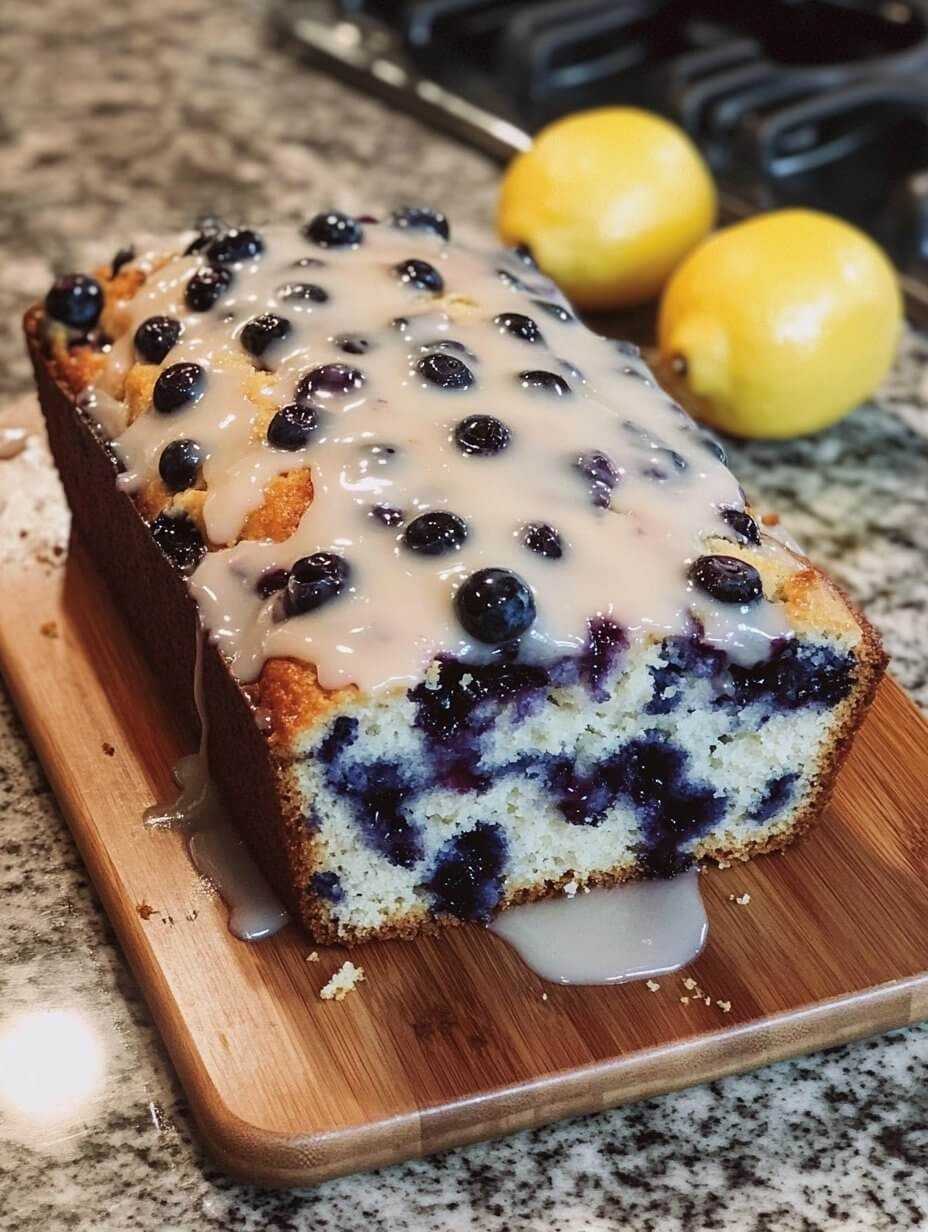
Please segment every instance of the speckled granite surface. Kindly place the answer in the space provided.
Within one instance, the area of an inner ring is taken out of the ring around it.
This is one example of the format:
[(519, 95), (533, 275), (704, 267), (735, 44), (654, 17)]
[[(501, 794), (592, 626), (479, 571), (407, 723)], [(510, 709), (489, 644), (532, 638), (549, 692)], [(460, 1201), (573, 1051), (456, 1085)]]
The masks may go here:
[[(81, 1110), (70, 1118), (28, 1124), (0, 1105), (0, 1229), (291, 1230), (327, 1229), (597, 1232), (622, 1229), (826, 1230), (928, 1228), (928, 1029), (918, 1028), (597, 1117), (299, 1193), (267, 1194), (224, 1180), (203, 1157), (176, 1082), (16, 717), (0, 690), (0, 1075), (6, 1098), (25, 1074), (32, 1108), (47, 1111), (68, 1090)], [(181, 224), (205, 207), (252, 219), (299, 216), (316, 203), (380, 206), (411, 198), (429, 201), (479, 227), (490, 221), (497, 170), (482, 158), (263, 48), (259, 9), (229, 0), (127, 0), (111, 6), (49, 1), (4, 6), (0, 61), (4, 105), (0, 129), (0, 389), (10, 395), (28, 384), (15, 318), (59, 268), (86, 258), (88, 237), (110, 236), (106, 252), (130, 235)], [(928, 407), (919, 392), (928, 368), (928, 343), (912, 336), (880, 400), (816, 441), (735, 449), (734, 464), (749, 490), (783, 513), (787, 527), (842, 579), (883, 630), (897, 673), (923, 704), (928, 703)], [(53, 1063), (29, 1077), (29, 1048), (38, 1040)]]

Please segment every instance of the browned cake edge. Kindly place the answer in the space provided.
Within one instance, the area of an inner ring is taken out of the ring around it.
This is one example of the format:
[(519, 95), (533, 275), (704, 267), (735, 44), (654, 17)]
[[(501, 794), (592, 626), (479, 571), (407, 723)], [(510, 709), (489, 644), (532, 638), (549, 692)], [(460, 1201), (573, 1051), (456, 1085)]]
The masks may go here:
[[(133, 500), (116, 486), (113, 457), (81, 412), (71, 389), (59, 379), (42, 343), (40, 306), (26, 312), (24, 327), (52, 451), (73, 516), (74, 525), (177, 712), (180, 724), (192, 739), (200, 726), (192, 696), (198, 623), (195, 603), (183, 578), (160, 552)], [(326, 908), (312, 892), (313, 846), (285, 760), (275, 752), (275, 741), (260, 729), (249, 693), (237, 683), (214, 643), (204, 638), (203, 689), (210, 769), (228, 810), (266, 876), (294, 916), (319, 943), (359, 942), (376, 937), (408, 938), (461, 922), (450, 916), (397, 918), (378, 930), (337, 933)], [(816, 576), (839, 595), (861, 630), (862, 638), (854, 652), (858, 663), (857, 683), (851, 695), (837, 708), (833, 734), (803, 806), (779, 830), (756, 842), (730, 849), (707, 840), (696, 847), (697, 858), (724, 861), (744, 860), (788, 845), (811, 827), (830, 796), (836, 775), (888, 662), (877, 634), (867, 620), (825, 574), (815, 568)], [(642, 876), (637, 864), (625, 862), (588, 879), (588, 885), (611, 885)], [(525, 888), (507, 899), (507, 906), (543, 897), (569, 881), (569, 873), (559, 880)]]

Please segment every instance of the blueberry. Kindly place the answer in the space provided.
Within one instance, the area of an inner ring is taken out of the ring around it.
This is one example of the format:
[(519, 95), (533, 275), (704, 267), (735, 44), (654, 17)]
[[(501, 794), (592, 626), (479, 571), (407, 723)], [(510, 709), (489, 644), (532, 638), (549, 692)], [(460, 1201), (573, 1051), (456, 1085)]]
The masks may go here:
[(433, 232), (447, 241), (450, 237), (450, 230), (448, 221), (445, 214), (427, 207), (414, 207), (406, 206), (393, 211), (391, 215), (391, 221), (394, 226), (402, 229), (425, 230)]
[(563, 323), (575, 323), (576, 319), (564, 306), (556, 302), (539, 299), (533, 299), (532, 302), (535, 306), (557, 320)]
[(366, 377), (356, 368), (337, 362), (333, 362), (316, 367), (304, 375), (298, 383), (295, 395), (296, 401), (306, 401), (317, 395), (324, 397), (349, 394), (358, 390), (363, 386)]
[(509, 428), (497, 418), (486, 415), (472, 415), (460, 421), (454, 431), (454, 438), (461, 451), (468, 455), (491, 456), (502, 452), (510, 444), (511, 436)]
[(595, 700), (604, 700), (609, 696), (604, 687), (604, 683), (613, 671), (619, 656), (628, 646), (628, 636), (621, 626), (607, 617), (600, 616), (588, 621), (588, 639), (580, 667), (581, 676)]
[(702, 431), (699, 434), (700, 442), (708, 452), (724, 465), (727, 465), (727, 453), (719, 441), (708, 432)]
[(194, 363), (185, 362), (171, 365), (162, 372), (155, 383), (153, 391), (153, 403), (156, 410), (164, 414), (171, 413), (199, 399), (203, 394), (206, 374), (203, 368)]
[(513, 703), (517, 709), (530, 708), (533, 702), (545, 693), (551, 682), (550, 672), (539, 666), (496, 659), (485, 664), (465, 663), (452, 659), (440, 659), (438, 679), (419, 684), (408, 693), (409, 700), (416, 704), (417, 712), (414, 725), (425, 732), (430, 740), (440, 745), (459, 744), (459, 737), (476, 734), (492, 725), (499, 707)]
[(333, 344), (343, 353), (355, 355), (366, 354), (373, 346), (369, 339), (361, 335), (346, 333), (333, 338)]
[(282, 301), (290, 303), (310, 303), (321, 304), (327, 302), (330, 298), (328, 292), (317, 284), (298, 282), (285, 284), (278, 288), (276, 294)]
[(555, 528), (547, 523), (528, 523), (523, 530), (522, 543), (529, 550), (548, 559), (561, 559), (564, 550), (561, 536)]
[(285, 339), (291, 331), (290, 321), (273, 313), (264, 313), (247, 322), (243, 328), (240, 337), (243, 348), (253, 356), (260, 357), (273, 342)]
[(534, 621), (536, 615), (535, 604), (531, 589), (519, 576), (505, 569), (487, 568), (471, 574), (456, 592), (455, 605), (459, 620), (466, 631), (479, 641), (495, 645), (513, 640), (524, 634)]
[(404, 519), (403, 511), (399, 509), (384, 505), (378, 505), (371, 507), (369, 512), (371, 516), (387, 527), (395, 527), (401, 524)]
[(611, 340), (612, 346), (617, 353), (625, 357), (634, 358), (640, 358), (641, 354), (641, 350), (639, 346), (629, 341), (620, 339)]
[(719, 602), (744, 605), (753, 603), (762, 597), (763, 591), (762, 582), (758, 571), (750, 564), (734, 557), (722, 555), (705, 555), (696, 559), (689, 571), (689, 577), (697, 586)]
[(564, 378), (554, 373), (543, 370), (528, 370), (519, 373), (518, 379), (524, 389), (541, 391), (559, 396), (565, 396), (571, 394), (571, 387)]
[(447, 914), (459, 919), (486, 922), (502, 897), (502, 873), (506, 860), (506, 842), (503, 830), (495, 824), (480, 822), (472, 830), (454, 837), (443, 845), (437, 854), (435, 868), (425, 888), (432, 894), (432, 911), (437, 914)]
[(465, 390), (474, 384), (474, 376), (472, 371), (463, 361), (452, 355), (437, 352), (420, 359), (416, 366), (418, 372), (430, 383), (447, 390)]
[(219, 266), (233, 265), (254, 259), (264, 252), (264, 239), (256, 232), (247, 228), (233, 228), (218, 235), (212, 239), (206, 250), (206, 255), (210, 262)]
[(355, 219), (339, 211), (328, 211), (314, 216), (302, 229), (303, 236), (322, 248), (333, 248), (359, 245), (363, 240), (363, 229)]
[(682, 700), (684, 683), (699, 680), (710, 680), (721, 675), (727, 663), (727, 657), (723, 651), (714, 648), (704, 642), (697, 636), (671, 636), (662, 641), (659, 662), (649, 668), (653, 683), (652, 696), (645, 708), (645, 714), (668, 714), (676, 710)]
[(403, 537), (404, 546), (414, 553), (431, 556), (440, 555), (461, 547), (468, 535), (468, 527), (464, 519), (453, 513), (439, 510), (421, 514), (408, 524)]
[(259, 577), (254, 588), (259, 596), (266, 599), (283, 589), (286, 585), (290, 575), (288, 570), (284, 568), (273, 568), (264, 571)]
[(290, 451), (302, 449), (316, 430), (319, 422), (319, 412), (313, 405), (304, 403), (286, 405), (275, 413), (267, 427), (267, 439), (269, 444), (275, 448)]
[(366, 842), (385, 857), (391, 864), (410, 869), (422, 858), (423, 846), (417, 827), (404, 816), (404, 803), (414, 790), (414, 766), (388, 761), (354, 761), (347, 752), (353, 745), (357, 720), (341, 715), (336, 720), (320, 751), (320, 756), (327, 764), (326, 778), (330, 790), (344, 800), (353, 811), (355, 824)]
[(206, 548), (197, 526), (186, 515), (172, 516), (163, 512), (151, 523), (150, 530), (155, 542), (163, 553), (178, 570), (185, 573), (191, 572), (205, 555)]
[(111, 277), (115, 278), (122, 268), (133, 260), (136, 254), (134, 247), (128, 246), (118, 250), (114, 256), (111, 263)]
[(393, 267), (393, 271), (403, 284), (419, 290), (423, 290), (438, 294), (444, 290), (444, 282), (440, 273), (428, 262), (415, 258), (410, 258), (399, 263)]
[(352, 716), (343, 714), (336, 717), (325, 737), (320, 743), (317, 756), (323, 763), (330, 765), (342, 756), (347, 749), (354, 745), (357, 739), (359, 726), (358, 719)]
[(590, 481), (590, 496), (594, 505), (607, 509), (611, 500), (611, 494), (619, 481), (620, 473), (611, 459), (602, 451), (588, 451), (578, 456), (574, 465), (578, 471)]
[(531, 292), (538, 288), (534, 288), (511, 272), (503, 268), (499, 268), (496, 272), (500, 280), (512, 289), (523, 292)]
[(96, 324), (100, 316), (104, 301), (102, 289), (97, 280), (87, 275), (77, 273), (59, 276), (52, 285), (44, 300), (45, 310), (50, 317), (74, 329), (88, 329)]
[(639, 813), (644, 841), (643, 859), (650, 875), (668, 877), (681, 872), (692, 863), (692, 855), (681, 850), (684, 844), (704, 833), (724, 816), (728, 803), (711, 785), (689, 778), (690, 760), (686, 751), (670, 742), (665, 733), (654, 730), (631, 742), (606, 764), (604, 777), (622, 794), (629, 798)]
[(794, 785), (800, 776), (796, 773), (788, 773), (783, 775), (770, 778), (767, 782), (761, 796), (749, 815), (750, 819), (759, 822), (767, 821), (783, 810), (792, 797)]
[(736, 534), (741, 542), (759, 546), (761, 542), (759, 530), (755, 520), (743, 510), (735, 508), (723, 508), (720, 512), (721, 517)]
[(767, 700), (782, 708), (793, 710), (812, 705), (835, 706), (849, 694), (855, 678), (855, 661), (852, 655), (841, 655), (825, 645), (807, 644), (785, 639), (769, 659), (746, 669), (732, 663), (730, 670), (734, 688), (734, 702), (739, 706)]
[(159, 474), (167, 488), (173, 492), (180, 492), (193, 486), (197, 479), (203, 458), (203, 451), (198, 442), (184, 437), (169, 443), (162, 451), (159, 462)]
[(344, 890), (337, 874), (332, 871), (315, 872), (311, 879), (312, 890), (320, 897), (325, 899), (332, 903), (339, 903), (344, 897)]
[(531, 318), (523, 314), (507, 312), (497, 315), (493, 322), (499, 329), (522, 341), (532, 344), (543, 344), (544, 340), (536, 322)]
[(206, 267), (197, 271), (188, 281), (185, 291), (185, 302), (193, 312), (208, 312), (228, 289), (232, 282), (232, 274), (225, 267)]
[(288, 615), (295, 616), (314, 610), (334, 598), (346, 587), (350, 574), (350, 567), (343, 557), (329, 552), (319, 552), (307, 557), (301, 558), (295, 562), (291, 569), (285, 592), (285, 608)]
[(205, 247), (221, 233), (227, 229), (224, 221), (215, 215), (205, 215), (198, 218), (194, 224), (197, 234), (184, 251), (184, 256), (200, 251)]
[(143, 360), (152, 364), (160, 364), (177, 342), (182, 332), (182, 324), (172, 317), (158, 315), (148, 318), (139, 325), (134, 336), (135, 349)]

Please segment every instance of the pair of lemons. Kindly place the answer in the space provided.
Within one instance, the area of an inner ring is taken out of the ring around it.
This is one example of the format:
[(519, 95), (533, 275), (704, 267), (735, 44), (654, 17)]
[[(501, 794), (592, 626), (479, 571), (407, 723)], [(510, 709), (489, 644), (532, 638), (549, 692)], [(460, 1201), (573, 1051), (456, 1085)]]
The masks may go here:
[(578, 306), (595, 311), (643, 303), (663, 292), (658, 319), (659, 371), (701, 419), (724, 431), (747, 437), (786, 437), (814, 432), (834, 422), (873, 392), (892, 364), (902, 319), (901, 298), (894, 270), (880, 248), (856, 228), (836, 218), (809, 210), (785, 210), (759, 216), (708, 236), (716, 217), (716, 188), (701, 155), (681, 129), (655, 115), (632, 108), (608, 108), (575, 115), (549, 126), (509, 168), (502, 189), (497, 224), (506, 243), (527, 243), (538, 263)]

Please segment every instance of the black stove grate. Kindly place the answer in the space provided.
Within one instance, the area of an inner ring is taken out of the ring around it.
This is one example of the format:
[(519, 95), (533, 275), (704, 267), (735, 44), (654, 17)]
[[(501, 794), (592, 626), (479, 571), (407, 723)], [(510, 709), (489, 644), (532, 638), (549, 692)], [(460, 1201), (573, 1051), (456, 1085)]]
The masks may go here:
[(700, 145), (721, 182), (724, 213), (731, 218), (769, 207), (802, 204), (834, 212), (862, 226), (887, 247), (902, 272), (910, 316), (928, 325), (928, 0), (754, 0), (753, 4), (733, 0), (278, 0), (273, 19), (279, 38), (296, 52), (502, 158), (526, 147), (533, 132), (554, 118), (591, 105), (628, 103), (651, 108), (681, 123)]

